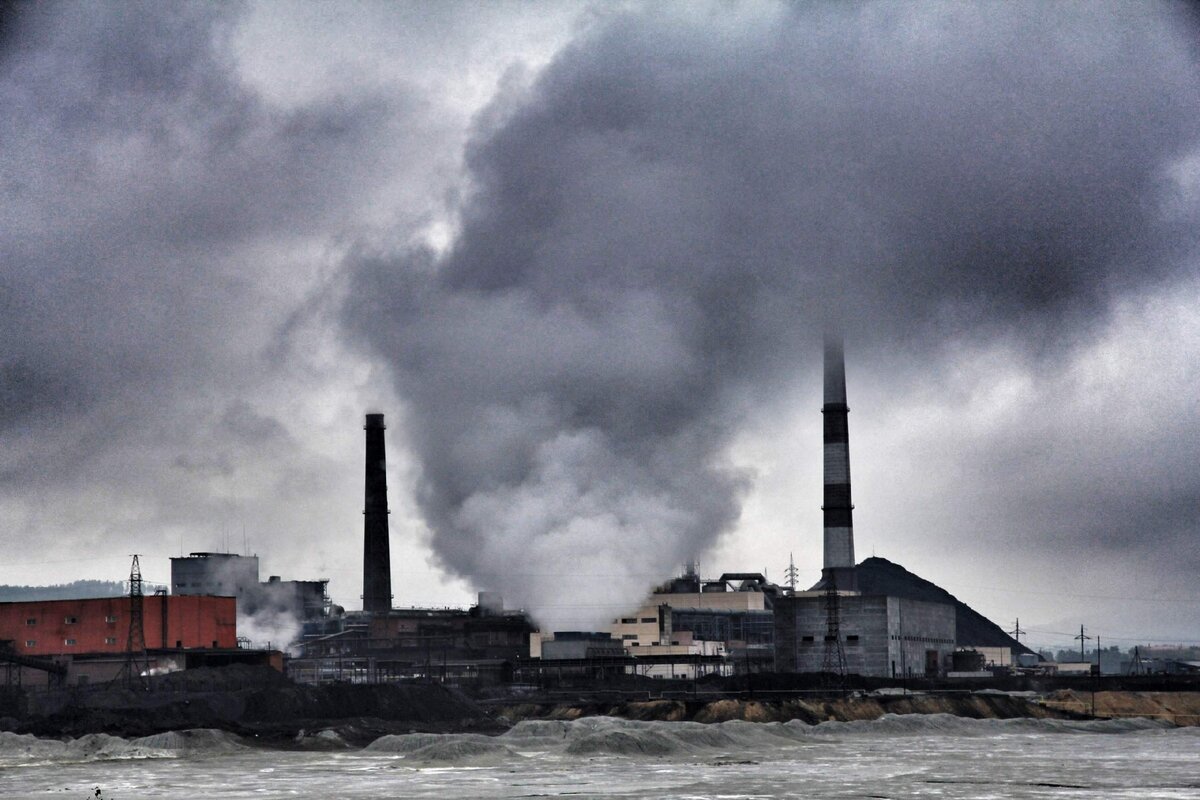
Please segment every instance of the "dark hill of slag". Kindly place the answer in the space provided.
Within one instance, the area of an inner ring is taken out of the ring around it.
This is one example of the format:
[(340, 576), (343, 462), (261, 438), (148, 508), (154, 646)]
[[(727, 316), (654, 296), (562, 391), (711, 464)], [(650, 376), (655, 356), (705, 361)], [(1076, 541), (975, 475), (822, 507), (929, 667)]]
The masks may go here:
[(857, 589), (865, 595), (888, 595), (918, 600), (953, 604), (956, 611), (956, 638), (959, 646), (992, 647), (1011, 647), (1018, 652), (1033, 653), (1030, 649), (1020, 644), (1000, 627), (977, 612), (940, 587), (910, 572), (900, 565), (879, 557), (870, 557), (856, 566)]

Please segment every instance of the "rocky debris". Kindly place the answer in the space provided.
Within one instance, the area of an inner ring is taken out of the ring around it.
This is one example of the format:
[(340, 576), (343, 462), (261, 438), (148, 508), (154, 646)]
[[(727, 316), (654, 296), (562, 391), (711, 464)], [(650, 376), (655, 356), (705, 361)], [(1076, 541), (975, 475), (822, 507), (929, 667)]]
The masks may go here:
[(946, 714), (981, 719), (1041, 718), (1049, 717), (1068, 718), (1080, 716), (1071, 709), (1039, 704), (1027, 698), (996, 693), (984, 694), (909, 694), (875, 695), (854, 694), (844, 698), (792, 698), (773, 700), (741, 699), (648, 701), (610, 704), (593, 703), (541, 705), (530, 703), (501, 707), (496, 713), (511, 721), (536, 719), (551, 720), (569, 720), (596, 715), (651, 721), (691, 721), (705, 723), (719, 723), (735, 720), (750, 722), (783, 722), (797, 720), (810, 724), (831, 721), (875, 720), (887, 714)]

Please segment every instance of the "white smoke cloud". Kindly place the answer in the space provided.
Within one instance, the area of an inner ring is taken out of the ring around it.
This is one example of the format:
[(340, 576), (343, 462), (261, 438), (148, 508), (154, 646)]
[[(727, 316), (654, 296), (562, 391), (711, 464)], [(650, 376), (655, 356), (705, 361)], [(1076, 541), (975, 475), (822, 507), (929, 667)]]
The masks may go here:
[[(729, 465), (729, 446), (752, 413), (817, 365), (815, 343), (830, 320), (842, 322), (853, 358), (883, 370), (952, 341), (969, 350), (1000, 340), (1050, 369), (1070, 357), (1071, 340), (1089, 335), (1129, 287), (1168, 285), (1185, 272), (1195, 245), (1196, 207), (1160, 203), (1164, 170), (1175, 176), (1175, 197), (1187, 197), (1187, 161), (1200, 139), (1200, 100), (1191, 17), (1169, 6), (1142, 6), (1137, 13), (1046, 4), (911, 6), (809, 4), (740, 13), (735, 29), (652, 8), (612, 16), (562, 51), (527, 92), (498, 100), (467, 150), (472, 192), (461, 205), (459, 235), (443, 253), (410, 248), (388, 257), (352, 257), (343, 323), (391, 372), (405, 405), (404, 431), (422, 466), (416, 495), (442, 565), (530, 608), (545, 626), (601, 624), (682, 563), (712, 547), (736, 522), (747, 481)], [(1096, 536), (1085, 524), (1075, 529), (1079, 542)]]

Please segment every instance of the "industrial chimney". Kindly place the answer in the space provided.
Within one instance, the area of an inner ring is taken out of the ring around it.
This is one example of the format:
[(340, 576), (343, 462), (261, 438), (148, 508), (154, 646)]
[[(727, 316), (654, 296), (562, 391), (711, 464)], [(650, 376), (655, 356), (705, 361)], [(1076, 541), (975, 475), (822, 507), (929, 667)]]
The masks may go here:
[(363, 585), (363, 610), (369, 613), (383, 614), (388, 612), (392, 606), (389, 535), (384, 435), (384, 414), (367, 414), (364, 428), (366, 432)]
[(831, 580), (838, 590), (856, 590), (849, 455), (848, 444), (848, 407), (846, 403), (846, 391), (843, 347), (841, 336), (826, 335), (824, 354), (824, 404), (822, 409), (824, 433), (824, 558), (822, 574), (822, 588), (828, 588)]

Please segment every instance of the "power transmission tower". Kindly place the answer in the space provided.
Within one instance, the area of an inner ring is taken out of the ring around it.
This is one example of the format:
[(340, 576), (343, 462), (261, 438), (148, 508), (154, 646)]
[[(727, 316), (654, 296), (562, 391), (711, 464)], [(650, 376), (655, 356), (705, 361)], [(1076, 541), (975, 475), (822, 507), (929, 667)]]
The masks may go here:
[(133, 558), (129, 582), (129, 626), (125, 661), (121, 669), (113, 680), (113, 683), (123, 682), (130, 687), (137, 685), (144, 689), (150, 689), (147, 673), (149, 668), (144, 635), (144, 625), (143, 608), (144, 604), (143, 585), (138, 554), (133, 554)]
[(798, 577), (798, 569), (795, 567), (793, 555), (789, 552), (789, 566), (785, 572), (785, 579), (790, 589), (794, 592), (796, 588), (796, 584)]
[(1012, 635), (1018, 644), (1020, 644), (1020, 636), (1028, 632), (1020, 628), (1018, 617), (1015, 622), (1014, 630), (1008, 632), (1011, 637)]
[(1090, 640), (1092, 637), (1084, 635), (1084, 625), (1082, 623), (1080, 629), (1080, 634), (1074, 638), (1080, 641), (1080, 645), (1081, 663), (1086, 662), (1085, 653), (1084, 649), (1086, 640)]
[(827, 620), (827, 627), (822, 669), (823, 679), (829, 681), (836, 678), (838, 688), (845, 691), (846, 663), (840, 628), (840, 596), (837, 589), (834, 571), (830, 570), (825, 589), (825, 608)]

